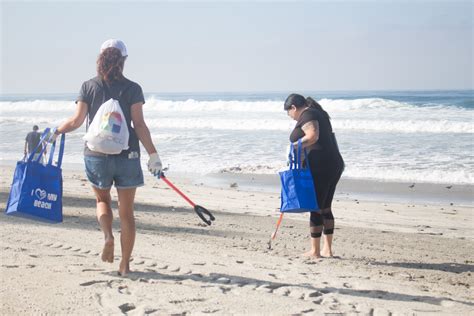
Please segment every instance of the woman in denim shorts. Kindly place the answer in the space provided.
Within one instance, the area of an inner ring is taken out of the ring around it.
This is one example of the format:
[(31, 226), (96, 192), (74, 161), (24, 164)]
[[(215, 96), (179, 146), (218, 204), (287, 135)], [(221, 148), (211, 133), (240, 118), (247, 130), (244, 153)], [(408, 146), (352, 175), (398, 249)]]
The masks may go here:
[(86, 174), (92, 186), (97, 202), (97, 218), (105, 238), (102, 254), (102, 261), (112, 263), (114, 259), (114, 238), (112, 230), (111, 188), (114, 184), (118, 194), (121, 231), (120, 241), (122, 250), (122, 259), (119, 265), (118, 274), (124, 276), (130, 272), (129, 263), (135, 239), (134, 200), (137, 187), (144, 185), (143, 175), (140, 163), (140, 141), (149, 155), (148, 166), (149, 171), (155, 176), (161, 175), (162, 164), (152, 141), (149, 130), (144, 120), (142, 108), (145, 101), (141, 86), (123, 76), (124, 63), (128, 55), (125, 44), (121, 40), (109, 39), (102, 44), (97, 62), (97, 76), (83, 83), (79, 96), (76, 101), (76, 113), (63, 124), (57, 128), (55, 134), (67, 133), (80, 127), (88, 116), (88, 126), (92, 121), (99, 107), (106, 101), (112, 98), (118, 100), (126, 121), (129, 133), (129, 149), (125, 150), (118, 154), (112, 155), (93, 151), (85, 146), (84, 155)]

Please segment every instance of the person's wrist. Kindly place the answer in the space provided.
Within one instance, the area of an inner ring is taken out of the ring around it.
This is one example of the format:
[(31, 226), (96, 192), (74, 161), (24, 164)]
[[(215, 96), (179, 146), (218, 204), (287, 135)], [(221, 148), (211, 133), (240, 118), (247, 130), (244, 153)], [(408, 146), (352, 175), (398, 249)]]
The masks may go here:
[(61, 133), (62, 132), (58, 132), (60, 131), (56, 128), (54, 132), (54, 135), (60, 135)]

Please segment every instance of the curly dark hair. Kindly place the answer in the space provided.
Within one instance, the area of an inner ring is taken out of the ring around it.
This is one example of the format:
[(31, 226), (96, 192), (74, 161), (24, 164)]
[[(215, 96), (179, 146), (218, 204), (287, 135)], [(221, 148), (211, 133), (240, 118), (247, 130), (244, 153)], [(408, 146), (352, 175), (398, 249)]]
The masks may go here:
[(106, 82), (110, 82), (120, 80), (124, 78), (123, 74), (122, 74), (126, 57), (123, 57), (119, 49), (113, 47), (109, 47), (104, 50), (99, 56), (97, 60), (97, 72), (99, 77)]

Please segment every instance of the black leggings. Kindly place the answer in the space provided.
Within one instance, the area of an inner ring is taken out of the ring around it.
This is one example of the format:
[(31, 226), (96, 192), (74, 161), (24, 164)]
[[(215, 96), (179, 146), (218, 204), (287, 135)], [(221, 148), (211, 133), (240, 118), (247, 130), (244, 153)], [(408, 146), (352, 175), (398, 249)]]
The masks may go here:
[(327, 209), (322, 209), (322, 213), (318, 212), (311, 212), (310, 219), (310, 234), (312, 238), (320, 238), (323, 231), (325, 235), (329, 235), (333, 234), (334, 230), (334, 218), (330, 207)]
[(326, 236), (334, 233), (334, 219), (331, 208), (336, 186), (341, 176), (343, 168), (344, 167), (335, 169), (338, 171), (330, 174), (311, 168), (318, 204), (322, 212), (310, 212), (310, 233), (312, 238), (320, 238), (323, 231)]

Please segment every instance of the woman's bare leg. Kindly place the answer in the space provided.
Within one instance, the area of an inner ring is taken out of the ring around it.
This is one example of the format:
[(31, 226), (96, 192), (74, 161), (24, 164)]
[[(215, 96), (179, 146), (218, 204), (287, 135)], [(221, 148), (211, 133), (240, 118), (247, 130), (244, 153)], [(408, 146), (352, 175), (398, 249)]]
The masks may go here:
[(136, 190), (136, 188), (129, 189), (117, 189), (118, 196), (119, 202), (119, 211), (121, 230), (121, 234), (120, 238), (121, 242), (122, 256), (118, 271), (120, 275), (124, 276), (130, 272), (130, 268), (129, 264), (132, 252), (134, 246), (136, 230), (135, 230), (134, 207), (134, 201)]
[(321, 257), (320, 250), (320, 237), (316, 238), (312, 238), (311, 236), (311, 250), (309, 251), (304, 253), (303, 256), (315, 258), (319, 258)]
[(104, 234), (104, 245), (101, 257), (103, 262), (108, 262), (112, 263), (114, 259), (114, 239), (112, 231), (112, 227), (113, 215), (111, 207), (111, 200), (110, 189), (106, 189), (104, 190), (93, 187), (93, 190), (96, 197), (97, 208), (96, 212), (98, 221), (102, 230)]
[(320, 258), (320, 242), (321, 236), (323, 229), (323, 220), (321, 212), (310, 212), (310, 236), (311, 250), (302, 254), (304, 256), (316, 258)]
[(323, 248), (321, 252), (322, 257), (332, 257), (333, 255), (332, 249), (332, 245), (334, 229), (334, 219), (331, 208), (330, 207), (322, 210), (323, 218), (323, 227), (324, 225), (323, 234)]
[(324, 234), (323, 237), (323, 248), (321, 252), (321, 255), (324, 257), (332, 257), (333, 255), (332, 250), (332, 246), (333, 234), (329, 234), (329, 235)]

